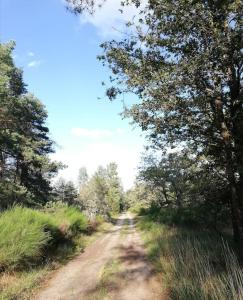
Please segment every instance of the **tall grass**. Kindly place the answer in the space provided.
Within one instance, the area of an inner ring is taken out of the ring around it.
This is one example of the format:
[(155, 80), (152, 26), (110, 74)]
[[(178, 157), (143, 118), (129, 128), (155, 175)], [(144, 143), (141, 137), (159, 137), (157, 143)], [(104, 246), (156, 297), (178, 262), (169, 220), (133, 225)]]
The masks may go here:
[(46, 255), (46, 250), (50, 247), (52, 247), (65, 239), (69, 239), (81, 232), (86, 230), (88, 226), (88, 221), (84, 215), (75, 208), (66, 206), (64, 207), (60, 207), (54, 211), (48, 211), (44, 212), (22, 207), (15, 207), (5, 212), (0, 215), (0, 270), (10, 269), (14, 269), (33, 263)]
[(33, 291), (38, 285), (38, 284), (48, 276), (48, 266), (42, 266), (39, 268), (31, 269), (26, 271), (18, 272), (6, 272), (0, 276), (0, 300), (30, 300), (34, 299)]
[(78, 234), (79, 232), (86, 231), (88, 227), (88, 221), (87, 217), (76, 208), (71, 206), (63, 205), (64, 206), (57, 207), (53, 209), (47, 209), (46, 212), (52, 219), (55, 225), (65, 237), (69, 237), (69, 238)]
[(145, 240), (151, 260), (153, 261), (156, 267), (157, 271), (163, 273), (163, 285), (165, 289), (169, 291), (172, 300), (239, 300), (243, 299), (243, 272), (238, 263), (235, 255), (226, 242), (219, 237), (210, 233), (172, 226), (165, 225), (152, 220), (148, 217), (142, 217), (138, 224), (140, 228), (144, 233)]
[(0, 299), (4, 300), (17, 299), (34, 299), (34, 293), (41, 283), (50, 273), (82, 250), (95, 237), (88, 236), (95, 231), (104, 220), (99, 217), (91, 221), (86, 218), (82, 212), (76, 208), (60, 203), (49, 203), (43, 210), (35, 210), (17, 206), (1, 214), (0, 215)]
[(0, 268), (12, 267), (16, 267), (20, 264), (22, 264), (34, 258), (37, 258), (41, 256), (41, 251), (48, 243), (51, 239), (51, 231), (47, 229), (52, 227), (49, 217), (33, 210), (20, 207), (16, 207), (1, 214), (0, 219)]

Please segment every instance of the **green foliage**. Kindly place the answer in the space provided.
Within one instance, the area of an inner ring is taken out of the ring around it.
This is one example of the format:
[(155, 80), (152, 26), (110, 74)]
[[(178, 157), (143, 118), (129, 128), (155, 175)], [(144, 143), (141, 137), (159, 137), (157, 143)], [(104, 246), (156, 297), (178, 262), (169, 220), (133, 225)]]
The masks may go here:
[(78, 192), (72, 181), (66, 181), (62, 178), (59, 178), (55, 183), (53, 187), (52, 196), (53, 197), (55, 201), (60, 201), (64, 203), (66, 203), (70, 205), (76, 205), (78, 206), (77, 198), (78, 196)]
[[(132, 5), (137, 8), (136, 14), (137, 18), (133, 18), (126, 24), (132, 34), (122, 36), (120, 40), (105, 41), (101, 46), (105, 52), (98, 58), (112, 70), (111, 87), (107, 89), (106, 94), (111, 101), (127, 92), (135, 93), (140, 101), (124, 109), (124, 116), (129, 117), (146, 132), (153, 148), (165, 151), (168, 146), (172, 148), (180, 146), (190, 150), (194, 157), (203, 157), (210, 162), (207, 167), (205, 163), (203, 181), (197, 176), (203, 173), (197, 171), (191, 175), (197, 179), (188, 182), (188, 174), (184, 174), (186, 167), (181, 158), (174, 163), (167, 156), (159, 167), (151, 165), (142, 174), (146, 181), (155, 186), (154, 193), (161, 207), (166, 201), (168, 206), (174, 197), (179, 207), (183, 200), (192, 201), (193, 197), (199, 202), (203, 201), (215, 216), (227, 214), (227, 220), (231, 215), (235, 240), (239, 242), (243, 260), (243, 211), (242, 207), (243, 191), (243, 121), (242, 72), (242, 32), (241, 27), (242, 5), (240, 0), (228, 1), (183, 1), (160, 1), (148, 0), (145, 4), (137, 0), (121, 1), (121, 6)], [(98, 7), (99, 1), (66, 0), (72, 10), (76, 13), (87, 11), (93, 13)], [(221, 179), (214, 175), (218, 172)]]
[[(159, 149), (165, 152), (168, 147), (189, 149), (194, 158), (204, 157), (203, 168), (198, 161), (189, 166), (191, 160), (167, 156), (156, 165), (151, 164), (144, 169), (141, 174), (146, 185), (153, 190), (152, 196), (160, 206), (168, 205), (181, 207), (189, 204), (193, 206), (202, 207), (201, 212), (210, 211), (210, 223), (217, 227), (217, 219), (231, 219), (235, 240), (239, 242), (241, 258), (243, 262), (243, 123), (242, 48), (242, 2), (238, 0), (208, 1), (180, 0), (176, 1), (164, 0), (150, 0), (146, 1), (134, 0), (121, 1), (121, 13), (123, 5), (136, 7), (135, 16), (126, 23), (129, 33), (121, 36), (121, 39), (104, 42), (101, 46), (104, 51), (98, 58), (104, 65), (109, 67), (112, 73), (110, 80), (111, 86), (105, 91), (110, 101), (126, 93), (135, 93), (139, 100), (130, 106), (125, 107), (124, 116), (130, 118), (146, 132), (153, 149)], [(103, 2), (84, 0), (65, 0), (70, 9), (77, 14), (85, 12), (94, 13)], [(189, 175), (188, 169), (192, 171)]]
[(52, 238), (51, 232), (54, 225), (49, 217), (37, 211), (20, 207), (16, 207), (1, 214), (0, 219), (0, 264), (1, 268), (11, 267), (12, 268), (16, 267), (33, 259), (38, 258), (43, 254), (43, 249), (45, 248)]
[[(50, 180), (57, 172), (61, 165), (51, 161), (48, 154), (53, 152), (53, 142), (49, 137), (49, 130), (45, 123), (47, 118), (47, 113), (43, 104), (31, 94), (28, 94), (22, 77), (22, 71), (15, 67), (12, 57), (12, 52), (14, 48), (14, 43), (0, 44), (0, 187), (2, 192), (0, 196), (0, 209), (4, 209), (16, 203), (24, 201), (26, 205), (35, 205), (45, 203), (51, 191)], [(13, 187), (11, 190), (11, 183)]]
[(124, 196), (124, 205), (126, 209), (133, 209), (137, 211), (140, 207), (146, 207), (151, 205), (151, 203), (155, 202), (156, 197), (155, 197), (154, 193), (152, 193), (150, 187), (149, 189), (148, 185), (140, 182), (136, 182), (134, 187), (126, 192)]
[(16, 268), (23, 265), (32, 263), (44, 257), (48, 248), (56, 247), (59, 243), (65, 239), (70, 239), (79, 233), (87, 231), (88, 225), (88, 220), (79, 210), (73, 207), (59, 205), (51, 206), (44, 212), (22, 207), (15, 207), (6, 211), (0, 215), (0, 268)]
[(227, 242), (209, 232), (184, 228), (167, 226), (154, 219), (154, 214), (148, 214), (138, 221), (138, 225), (143, 233), (146, 245), (148, 249), (150, 258), (155, 265), (158, 272), (161, 272), (163, 280), (162, 282), (164, 290), (168, 291), (172, 299), (177, 300), (195, 300), (199, 299), (212, 300), (226, 300), (230, 299), (235, 300), (240, 300), (243, 296), (243, 273), (232, 250), (227, 246)]
[[(109, 66), (113, 74), (111, 80), (112, 86), (107, 93), (112, 99), (124, 92), (132, 92), (138, 95), (140, 101), (130, 107), (126, 107), (125, 115), (131, 117), (142, 129), (147, 131), (154, 145), (163, 148), (168, 145), (175, 146), (182, 142), (186, 143), (195, 150), (212, 155), (219, 165), (226, 164), (227, 157), (226, 153), (230, 143), (236, 142), (240, 148), (229, 148), (236, 153), (242, 149), (242, 96), (242, 87), (240, 80), (242, 73), (241, 33), (241, 6), (240, 1), (183, 1), (148, 1), (146, 7), (140, 6), (140, 1), (130, 0), (125, 3), (138, 5), (139, 22), (131, 20), (127, 26), (132, 28), (133, 35), (128, 38), (124, 37), (121, 41), (114, 40), (101, 44), (105, 54), (99, 57), (105, 65)], [(234, 131), (233, 127), (240, 130)], [(239, 167), (240, 160), (236, 163)], [(235, 109), (231, 110), (232, 105)]]
[(80, 188), (79, 193), (79, 199), (81, 206), (91, 217), (99, 214), (107, 217), (109, 213), (119, 213), (122, 208), (123, 204), (123, 191), (120, 179), (118, 175), (117, 167), (116, 163), (110, 163), (105, 168), (100, 166), (92, 177)]
[[(157, 211), (161, 218), (166, 218), (168, 222), (178, 224), (184, 220), (190, 225), (197, 224), (204, 227), (210, 227), (214, 229), (219, 230), (226, 227), (230, 228), (230, 210), (228, 204), (229, 192), (228, 183), (221, 169), (217, 169), (212, 162), (204, 157), (197, 157), (185, 151), (178, 151), (174, 153), (166, 154), (157, 151), (156, 155), (151, 155), (145, 156), (139, 170), (139, 177), (140, 185), (146, 186), (150, 201), (149, 205), (153, 205), (151, 209)], [(137, 202), (141, 203), (143, 199), (142, 195), (136, 194)]]
[[(178, 208), (168, 207), (160, 208), (154, 203), (151, 207), (147, 208), (141, 207), (135, 211), (140, 215), (144, 215), (149, 214), (151, 219), (155, 222), (157, 222), (172, 226), (172, 225), (183, 226), (190, 228), (195, 227), (193, 228), (207, 229), (214, 230), (218, 232), (228, 229), (226, 220), (221, 220), (222, 222), (221, 226), (215, 227), (215, 221), (212, 217), (212, 212), (208, 210), (208, 206), (183, 207), (179, 209)], [(217, 224), (220, 224), (219, 219)]]
[(53, 202), (55, 203), (50, 203), (46, 206), (44, 211), (49, 215), (50, 215), (54, 223), (59, 230), (65, 238), (71, 238), (71, 237), (76, 235), (80, 232), (85, 232), (87, 229), (89, 224), (88, 221), (87, 217), (85, 217), (83, 213), (81, 213), (79, 209), (75, 207), (71, 206), (69, 206), (65, 203), (59, 202)]
[(96, 216), (92, 218), (89, 220), (89, 224), (87, 229), (87, 233), (90, 234), (91, 234), (96, 231), (97, 231), (97, 230), (100, 226), (100, 225), (104, 223), (105, 220), (103, 216), (97, 215)]

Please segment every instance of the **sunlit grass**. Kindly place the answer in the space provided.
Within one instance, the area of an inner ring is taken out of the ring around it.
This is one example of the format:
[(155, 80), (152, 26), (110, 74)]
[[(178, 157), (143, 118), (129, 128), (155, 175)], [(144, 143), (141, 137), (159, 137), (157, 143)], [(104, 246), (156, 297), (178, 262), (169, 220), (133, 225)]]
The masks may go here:
[(154, 264), (157, 271), (163, 274), (163, 286), (165, 290), (169, 291), (170, 295), (173, 300), (239, 300), (243, 299), (243, 272), (238, 263), (235, 254), (221, 238), (209, 233), (177, 227), (171, 227), (150, 220), (149, 217), (142, 217), (138, 223), (143, 234), (150, 258)]
[(32, 292), (39, 284), (48, 274), (49, 267), (45, 266), (31, 270), (19, 272), (5, 272), (0, 275), (0, 300), (7, 300), (20, 299), (27, 300), (33, 299), (33, 294)]
[(43, 211), (34, 210), (20, 207), (16, 207), (1, 214), (0, 221), (0, 300), (33, 299), (33, 293), (53, 270), (58, 268), (80, 252), (97, 237), (108, 228), (108, 224), (100, 218), (89, 223), (87, 219), (78, 209), (66, 206), (53, 209), (47, 209)]
[(116, 276), (120, 270), (121, 267), (120, 262), (118, 259), (113, 259), (107, 263), (102, 269), (100, 273), (100, 276), (98, 284), (96, 287), (89, 296), (87, 300), (111, 300), (110, 295), (110, 294), (116, 287), (119, 283), (118, 284), (118, 279)]
[(76, 209), (71, 207), (65, 207), (57, 209), (55, 212), (43, 212), (31, 209), (20, 207), (16, 207), (7, 211), (6, 211), (0, 215), (0, 267), (2, 270), (19, 268), (28, 265), (32, 265), (37, 261), (44, 258), (47, 254), (48, 248), (56, 246), (62, 239), (70, 239), (79, 233), (77, 232), (84, 232), (88, 226), (88, 221), (82, 213)]

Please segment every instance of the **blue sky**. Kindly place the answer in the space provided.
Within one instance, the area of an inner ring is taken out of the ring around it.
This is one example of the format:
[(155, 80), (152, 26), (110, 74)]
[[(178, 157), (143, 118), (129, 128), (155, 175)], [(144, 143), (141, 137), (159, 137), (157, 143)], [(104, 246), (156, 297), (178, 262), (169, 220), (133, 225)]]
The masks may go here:
[[(109, 0), (105, 7), (93, 17), (86, 15), (81, 17), (73, 15), (65, 9), (64, 0), (0, 0), (0, 32), (1, 42), (12, 40), (17, 41), (14, 56), (17, 66), (22, 68), (24, 72), (24, 79), (28, 86), (28, 90), (41, 100), (45, 104), (49, 114), (48, 123), (52, 137), (58, 145), (56, 154), (52, 158), (63, 161), (69, 167), (60, 174), (67, 179), (76, 180), (79, 167), (86, 166), (91, 175), (99, 164), (105, 165), (111, 161), (116, 161), (119, 167), (120, 175), (126, 189), (131, 186), (135, 177), (136, 169), (144, 140), (139, 129), (133, 129), (128, 120), (122, 120), (119, 114), (122, 110), (122, 104), (118, 101), (110, 102), (104, 96), (104, 89), (100, 82), (108, 80), (109, 70), (103, 67), (96, 57), (101, 51), (99, 44), (103, 41), (113, 38), (119, 38), (123, 22), (135, 12), (131, 9), (121, 17), (117, 11), (119, 0)], [(128, 104), (135, 100), (132, 96), (126, 96), (124, 101)]]

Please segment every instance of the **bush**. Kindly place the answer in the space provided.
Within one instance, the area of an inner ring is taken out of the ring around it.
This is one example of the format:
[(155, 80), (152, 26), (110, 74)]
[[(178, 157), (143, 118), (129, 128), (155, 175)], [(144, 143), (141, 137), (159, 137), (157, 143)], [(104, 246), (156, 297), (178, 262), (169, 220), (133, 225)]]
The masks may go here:
[(87, 229), (89, 225), (87, 217), (82, 214), (77, 208), (65, 205), (62, 207), (60, 207), (55, 210), (51, 215), (57, 227), (64, 237), (69, 238), (70, 238), (81, 232), (85, 232)]
[(98, 215), (96, 216), (94, 217), (96, 218), (92, 218), (89, 222), (89, 225), (87, 229), (87, 233), (91, 234), (96, 231), (99, 226), (103, 223), (104, 223), (105, 220), (103, 216)]
[(50, 202), (48, 203), (43, 211), (47, 214), (51, 216), (51, 217), (55, 223), (55, 225), (59, 228), (63, 235), (71, 236), (86, 230), (89, 224), (88, 225), (88, 220), (86, 216), (77, 208), (69, 205), (60, 201), (56, 202)]
[(132, 214), (133, 213), (141, 215), (145, 214), (145, 210), (147, 213), (147, 211), (143, 204), (139, 204), (139, 203), (129, 208), (129, 210)]
[(0, 219), (0, 268), (12, 267), (16, 267), (34, 258), (36, 259), (42, 255), (42, 251), (52, 238), (51, 232), (55, 227), (52, 223), (50, 218), (39, 212), (31, 209), (19, 207), (16, 207), (1, 214)]
[[(156, 222), (161, 223), (168, 225), (178, 225), (190, 227), (193, 226), (205, 227), (203, 228), (209, 227), (213, 228), (213, 226), (211, 226), (203, 221), (202, 216), (203, 211), (201, 208), (197, 207), (193, 207), (171, 208), (173, 207), (159, 208), (158, 206), (154, 205), (149, 208), (141, 208), (139, 212), (139, 215), (143, 216), (144, 215), (149, 215), (150, 219)], [(205, 217), (205, 212), (204, 215)]]
[(177, 225), (189, 227), (194, 226), (206, 229), (212, 229), (218, 232), (222, 232), (231, 228), (231, 224), (227, 216), (227, 210), (222, 209), (218, 209), (209, 203), (202, 203), (194, 205), (190, 205), (178, 208), (178, 207), (169, 206), (165, 207), (158, 207), (157, 203), (153, 203), (149, 208), (144, 208), (142, 207), (136, 212), (140, 215), (149, 215), (151, 219), (157, 222), (169, 225)]
[(23, 265), (32, 263), (37, 260), (46, 255), (45, 249), (46, 250), (51, 247), (53, 248), (64, 239), (70, 239), (79, 233), (87, 230), (88, 226), (88, 220), (79, 210), (73, 207), (63, 206), (53, 209), (47, 209), (44, 211), (39, 211), (28, 208), (24, 208), (18, 206), (4, 212), (0, 216), (0, 269), (12, 268), (16, 268)]

